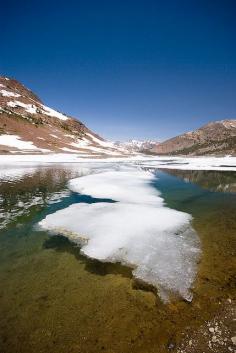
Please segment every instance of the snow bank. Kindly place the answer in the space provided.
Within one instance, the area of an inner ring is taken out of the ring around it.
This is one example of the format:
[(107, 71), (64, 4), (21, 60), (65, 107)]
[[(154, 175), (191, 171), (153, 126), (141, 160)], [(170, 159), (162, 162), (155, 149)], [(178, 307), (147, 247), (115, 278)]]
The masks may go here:
[(114, 148), (114, 143), (112, 142), (107, 141), (103, 141), (100, 139), (99, 139), (95, 136), (89, 133), (86, 133), (87, 136), (94, 141), (94, 143), (98, 144), (104, 147), (110, 147)]
[(73, 142), (69, 144), (72, 146), (78, 148), (86, 148), (84, 147), (88, 145), (88, 144), (87, 142), (81, 139), (82, 140), (77, 140), (77, 142)]
[(168, 298), (169, 292), (174, 292), (188, 300), (191, 300), (190, 288), (194, 279), (196, 268), (196, 263), (199, 253), (199, 244), (197, 235), (191, 226), (191, 216), (185, 213), (176, 211), (165, 207), (159, 193), (151, 184), (155, 177), (149, 172), (142, 171), (135, 168), (120, 168), (116, 171), (101, 171), (91, 175), (81, 177), (70, 181), (69, 186), (71, 190), (98, 198), (108, 198), (118, 202), (111, 203), (105, 202), (91, 204), (81, 203), (75, 204), (65, 209), (49, 215), (39, 223), (40, 227), (55, 233), (63, 234), (82, 246), (82, 252), (87, 256), (104, 261), (120, 262), (132, 266), (134, 276), (157, 287), (161, 296), (164, 300)]
[[(100, 147), (96, 147), (90, 143), (92, 142), (83, 137), (81, 140), (77, 140), (77, 142), (73, 142), (69, 144), (72, 146), (78, 148), (82, 148), (92, 152), (92, 153), (96, 152), (97, 153), (114, 156), (116, 155), (120, 155), (120, 153), (116, 151), (110, 150), (109, 148)], [(108, 145), (106, 146), (108, 147)]]
[(1, 95), (5, 97), (20, 97), (20, 94), (15, 93), (10, 91), (4, 90), (0, 90)]
[(65, 152), (74, 153), (76, 153), (78, 151), (65, 147), (61, 148), (59, 148)]
[[(37, 106), (30, 104), (26, 104), (22, 102), (18, 101), (11, 101), (6, 104), (10, 107), (21, 107), (25, 109), (28, 113), (34, 114), (38, 113), (38, 110), (43, 114), (53, 117), (55, 117), (61, 120), (68, 120), (68, 117), (58, 112), (53, 109), (42, 104), (41, 103), (38, 109)], [(1, 90), (0, 92), (2, 92), (4, 91), (5, 97), (7, 93), (10, 98), (10, 96), (19, 97), (20, 95), (12, 93), (7, 91)]]
[(43, 105), (41, 105), (44, 111), (42, 113), (47, 115), (50, 116), (58, 118), (61, 120), (68, 120), (68, 118), (64, 115), (47, 106)]
[(208, 156), (196, 157), (173, 157), (166, 156), (162, 157), (145, 158), (135, 163), (141, 166), (151, 168), (168, 169), (191, 170), (213, 170), (232, 171), (236, 171), (236, 157), (229, 156), (221, 157), (212, 157)]
[(37, 107), (35, 105), (27, 104), (24, 103), (19, 101), (11, 101), (6, 104), (10, 107), (21, 107), (25, 109), (26, 111), (27, 112), (32, 114), (36, 114), (37, 112)]
[(16, 135), (12, 135), (2, 134), (4, 135), (0, 135), (0, 145), (10, 146), (11, 147), (15, 147), (22, 150), (36, 150), (43, 151), (47, 151), (49, 150), (41, 149), (39, 148), (34, 145), (33, 142), (29, 141), (22, 141), (20, 137)]

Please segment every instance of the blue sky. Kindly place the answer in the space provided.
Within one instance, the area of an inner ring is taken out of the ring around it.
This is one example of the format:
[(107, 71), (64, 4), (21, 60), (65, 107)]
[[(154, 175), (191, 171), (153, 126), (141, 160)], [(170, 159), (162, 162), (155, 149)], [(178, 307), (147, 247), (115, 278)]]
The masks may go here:
[(65, 1), (20, 1), (2, 2), (0, 14), (1, 34), (0, 74), (14, 77), (36, 92), (46, 104), (68, 114), (77, 117), (93, 130), (109, 139), (151, 138), (161, 140), (198, 127), (210, 121), (236, 117), (236, 2), (227, 0), (191, 0), (153, 1), (149, 0)]

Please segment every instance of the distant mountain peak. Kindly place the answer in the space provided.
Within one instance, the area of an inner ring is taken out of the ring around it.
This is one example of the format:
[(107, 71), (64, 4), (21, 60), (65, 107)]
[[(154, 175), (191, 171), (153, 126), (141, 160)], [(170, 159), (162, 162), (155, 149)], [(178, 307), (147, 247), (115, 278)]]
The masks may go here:
[(153, 148), (159, 144), (159, 142), (152, 140), (148, 139), (146, 140), (130, 139), (130, 140), (123, 142), (118, 141), (116, 142), (115, 143), (116, 146), (122, 147), (126, 149), (131, 152), (143, 152), (148, 151)]

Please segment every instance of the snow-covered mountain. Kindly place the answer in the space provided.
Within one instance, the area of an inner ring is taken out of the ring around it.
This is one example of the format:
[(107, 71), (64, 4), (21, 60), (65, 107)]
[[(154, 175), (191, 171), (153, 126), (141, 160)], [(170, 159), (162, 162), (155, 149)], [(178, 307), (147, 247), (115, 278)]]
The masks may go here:
[(119, 141), (115, 142), (115, 145), (131, 152), (146, 152), (157, 146), (159, 143), (159, 142), (151, 140), (137, 140), (133, 139), (125, 142), (121, 142)]
[(105, 140), (89, 129), (80, 121), (65, 114), (59, 112), (43, 104), (39, 97), (16, 80), (5, 77), (0, 77), (0, 153), (48, 153), (52, 152), (63, 153), (78, 153), (84, 156), (118, 156), (127, 154), (129, 152)]

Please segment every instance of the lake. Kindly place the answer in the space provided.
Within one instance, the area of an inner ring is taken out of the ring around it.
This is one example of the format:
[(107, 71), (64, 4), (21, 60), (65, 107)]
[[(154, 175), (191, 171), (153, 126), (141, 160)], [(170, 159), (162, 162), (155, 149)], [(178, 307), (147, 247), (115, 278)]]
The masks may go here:
[[(193, 294), (192, 302), (175, 295), (167, 301), (163, 301), (153, 287), (134, 278), (131, 267), (120, 263), (104, 262), (89, 258), (82, 253), (79, 246), (60, 234), (52, 236), (49, 232), (38, 227), (38, 223), (47, 216), (77, 203), (98, 203), (102, 201), (113, 202), (109, 198), (99, 199), (73, 191), (68, 188), (68, 181), (87, 174), (87, 166), (80, 168), (78, 163), (34, 166), (20, 166), (1, 168), (0, 179), (0, 353), (77, 352), (89, 353), (106, 352), (124, 353), (129, 352), (165, 352), (178, 350), (182, 343), (188, 341), (192, 333), (219, 315), (230, 333), (235, 324), (230, 315), (225, 318), (225, 312), (236, 296), (235, 284), (236, 192), (236, 171), (199, 171), (167, 169), (163, 170), (151, 169), (155, 176), (151, 185), (158, 190), (167, 207), (193, 215), (192, 225), (200, 241), (201, 253), (197, 262), (197, 270), (191, 290)], [(222, 346), (221, 352), (228, 351), (228, 347)]]

